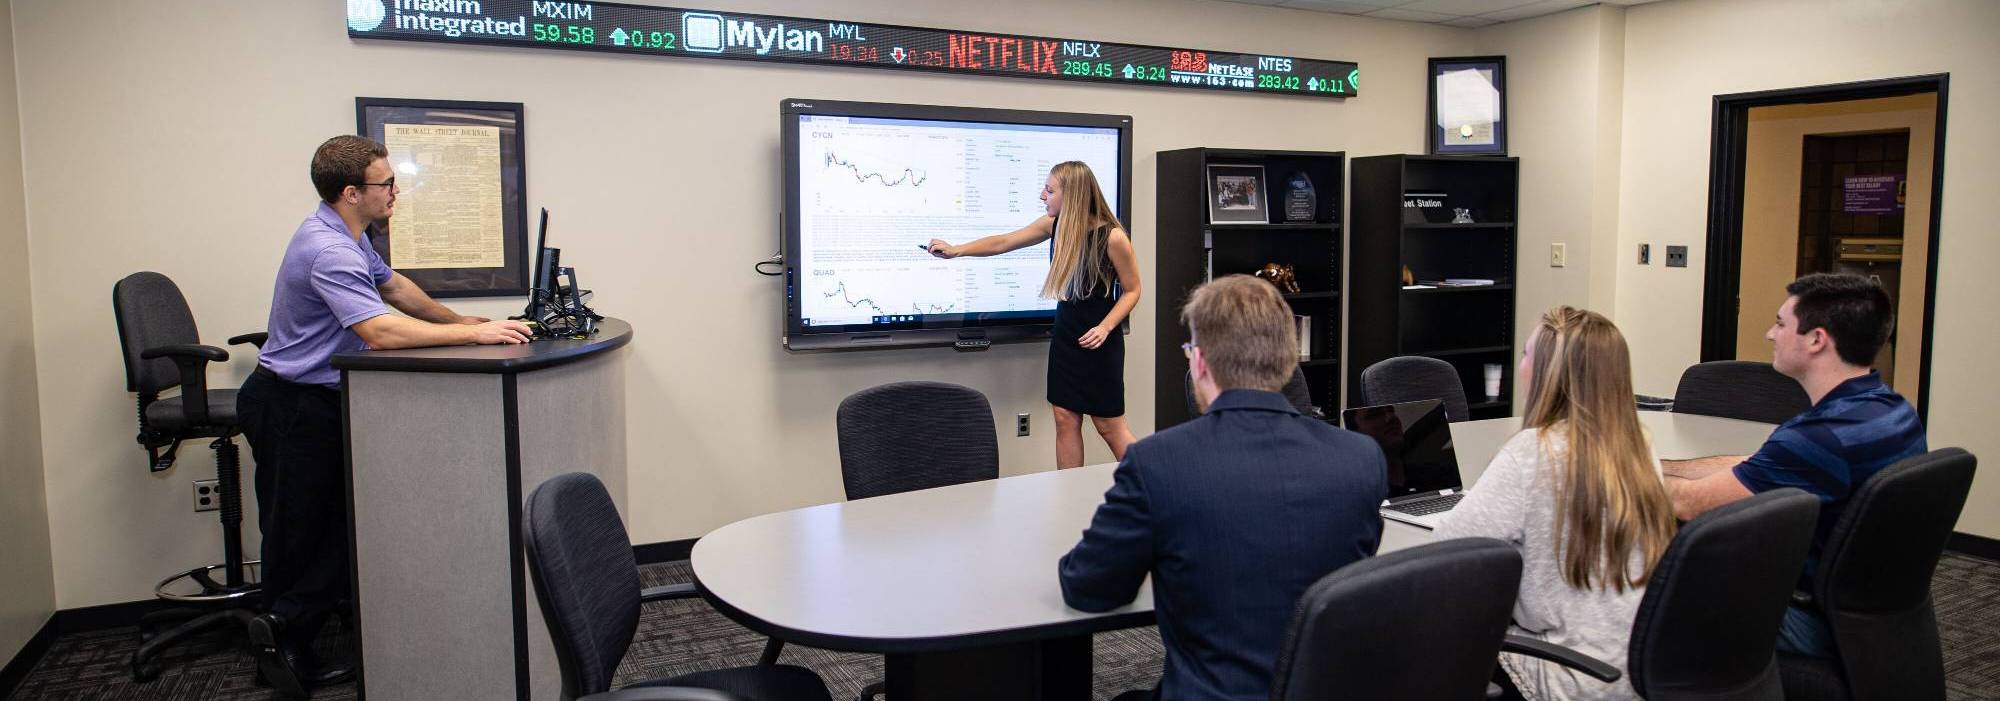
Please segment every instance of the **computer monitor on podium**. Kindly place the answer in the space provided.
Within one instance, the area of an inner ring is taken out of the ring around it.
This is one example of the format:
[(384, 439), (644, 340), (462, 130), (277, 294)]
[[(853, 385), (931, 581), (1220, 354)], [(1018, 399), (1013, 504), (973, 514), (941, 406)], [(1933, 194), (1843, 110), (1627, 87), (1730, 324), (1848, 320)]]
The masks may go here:
[(546, 313), (550, 301), (556, 297), (556, 279), (559, 268), (559, 250), (547, 246), (548, 209), (542, 208), (540, 214), (539, 229), (535, 251), (537, 256), (532, 286), (529, 292), (529, 302), (525, 315), (529, 320), (540, 321)]

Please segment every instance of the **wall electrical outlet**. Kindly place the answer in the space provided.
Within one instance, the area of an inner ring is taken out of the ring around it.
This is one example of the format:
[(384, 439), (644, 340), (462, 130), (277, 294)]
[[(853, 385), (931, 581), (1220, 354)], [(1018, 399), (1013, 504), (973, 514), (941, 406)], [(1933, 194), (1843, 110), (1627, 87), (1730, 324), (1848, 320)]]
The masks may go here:
[(1027, 413), (1021, 413), (1016, 415), (1017, 437), (1024, 437), (1030, 435), (1030, 415)]
[(194, 512), (216, 511), (221, 508), (218, 480), (197, 480), (193, 482)]
[(1550, 249), (1550, 259), (1549, 266), (1558, 268), (1566, 267), (1566, 248), (1564, 243), (1552, 243)]
[(1638, 264), (1643, 265), (1650, 265), (1650, 244), (1644, 243), (1640, 243), (1638, 250)]
[(1688, 264), (1688, 247), (1684, 245), (1670, 245), (1666, 247), (1666, 252), (1665, 267), (1680, 267), (1685, 268)]

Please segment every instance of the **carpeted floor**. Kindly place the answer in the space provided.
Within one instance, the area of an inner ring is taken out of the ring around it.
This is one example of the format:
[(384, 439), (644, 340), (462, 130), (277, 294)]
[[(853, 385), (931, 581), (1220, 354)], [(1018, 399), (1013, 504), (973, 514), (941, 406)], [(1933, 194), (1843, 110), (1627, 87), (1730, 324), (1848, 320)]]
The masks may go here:
[[(136, 644), (135, 630), (126, 628), (61, 637), (10, 699), (115, 701), (211, 699), (237, 701), (272, 698), (270, 690), (254, 686), (255, 663), (240, 647), (240, 638), (217, 634), (193, 642), (167, 659), (167, 669), (155, 682), (133, 683), (124, 662)], [(1947, 553), (1933, 582), (1950, 699), (2000, 699), (2000, 563)], [(763, 646), (763, 638), (738, 626), (697, 600), (646, 606), (637, 639), (619, 669), (620, 684), (722, 666), (754, 663)], [(1152, 686), (1160, 672), (1162, 651), (1156, 632), (1150, 627), (1096, 636), (1095, 645), (1095, 698), (1105, 700), (1125, 690)], [(823, 676), (837, 699), (852, 699), (861, 687), (882, 677), (881, 658), (787, 645), (782, 661), (812, 668)], [(684, 561), (642, 567), (647, 586), (688, 580), (688, 569)], [(353, 684), (319, 690), (315, 699), (351, 699), (356, 696)], [(338, 631), (321, 640), (326, 647), (340, 644)]]

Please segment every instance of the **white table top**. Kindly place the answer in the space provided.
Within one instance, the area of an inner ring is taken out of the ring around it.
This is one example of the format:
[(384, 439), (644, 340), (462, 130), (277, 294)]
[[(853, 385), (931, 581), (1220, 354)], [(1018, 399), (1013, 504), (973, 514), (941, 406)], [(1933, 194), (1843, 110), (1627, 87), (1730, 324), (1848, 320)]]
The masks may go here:
[[(695, 544), (690, 561), (698, 584), (719, 609), (750, 628), (787, 640), (829, 649), (887, 653), (928, 651), (1064, 636), (1149, 624), (1153, 618), (1150, 582), (1133, 603), (1108, 613), (1092, 614), (1068, 608), (1062, 601), (1055, 571), (1059, 558), (1076, 543), (1110, 484), (1114, 465), (1104, 464), (825, 505), (753, 517), (713, 531)], [(1771, 425), (1691, 415), (1641, 411), (1660, 458), (1673, 459), (1753, 452), (1770, 433)], [(1519, 418), (1454, 423), (1451, 428), (1465, 482), (1470, 487), (1505, 440), (1519, 430)], [(1429, 531), (1388, 521), (1380, 550), (1387, 552), (1428, 542)]]
[[(1637, 413), (1650, 438), (1655, 455), (1662, 460), (1680, 460), (1717, 455), (1745, 455), (1755, 452), (1769, 436), (1775, 425), (1733, 419), (1666, 412), (1642, 411)], [(1518, 416), (1451, 424), (1454, 448), (1463, 483), (1471, 489), (1502, 446), (1519, 431), (1522, 421)], [(1386, 521), (1378, 554), (1423, 544), (1430, 541), (1430, 530), (1395, 521)]]

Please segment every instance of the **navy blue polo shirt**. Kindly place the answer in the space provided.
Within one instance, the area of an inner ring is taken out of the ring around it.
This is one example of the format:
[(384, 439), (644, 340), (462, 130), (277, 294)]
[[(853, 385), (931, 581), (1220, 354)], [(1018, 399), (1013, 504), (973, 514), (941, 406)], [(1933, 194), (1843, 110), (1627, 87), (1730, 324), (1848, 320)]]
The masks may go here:
[(1808, 410), (1781, 424), (1754, 455), (1732, 469), (1737, 479), (1753, 493), (1793, 486), (1819, 497), (1821, 508), (1801, 586), (1810, 592), (1826, 539), (1847, 505), (1853, 491), (1880, 470), (1900, 460), (1927, 452), (1925, 430), (1915, 410), (1906, 400), (1883, 384), (1877, 371), (1842, 382)]

